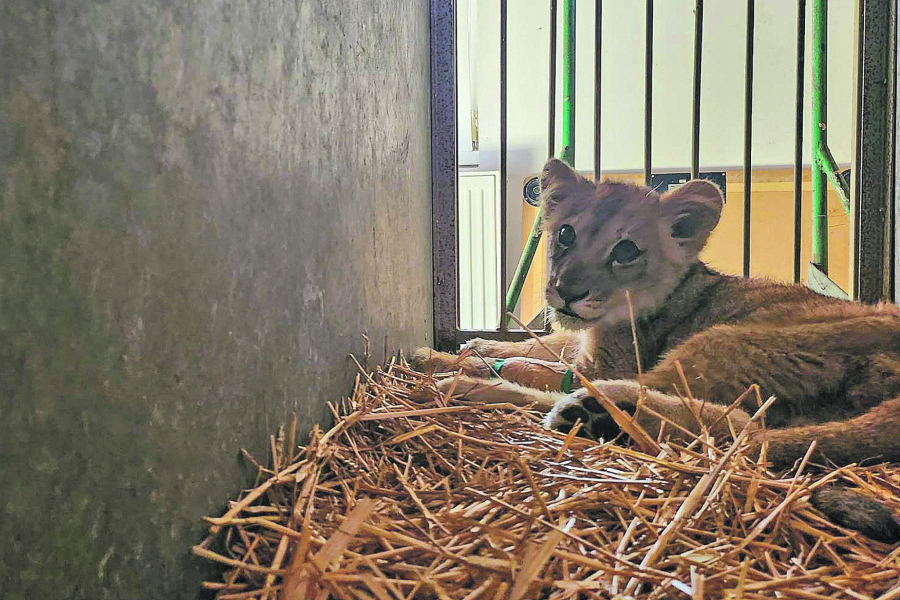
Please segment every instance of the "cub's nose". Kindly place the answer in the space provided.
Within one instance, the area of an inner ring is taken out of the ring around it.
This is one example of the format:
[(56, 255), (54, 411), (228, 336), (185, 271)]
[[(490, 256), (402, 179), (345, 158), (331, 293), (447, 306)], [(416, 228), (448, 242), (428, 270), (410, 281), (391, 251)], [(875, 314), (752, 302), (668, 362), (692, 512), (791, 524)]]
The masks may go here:
[(589, 294), (589, 290), (583, 290), (573, 287), (558, 284), (554, 286), (557, 293), (562, 300), (567, 304), (573, 303), (585, 298)]

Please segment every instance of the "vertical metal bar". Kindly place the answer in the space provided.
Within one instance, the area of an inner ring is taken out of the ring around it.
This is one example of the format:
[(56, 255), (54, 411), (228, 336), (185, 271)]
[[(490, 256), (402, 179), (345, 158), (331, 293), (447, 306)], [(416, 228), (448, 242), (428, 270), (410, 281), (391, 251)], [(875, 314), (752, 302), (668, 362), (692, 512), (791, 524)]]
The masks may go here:
[[(574, 35), (574, 0), (565, 0), (564, 9), (564, 47), (563, 80), (564, 95), (563, 108), (563, 145), (562, 158), (574, 165), (574, 73), (574, 40), (569, 38)], [(523, 287), (542, 236), (540, 224), (542, 215), (539, 208), (513, 276), (512, 282), (507, 290), (502, 307), (501, 320), (501, 330), (507, 329), (510, 319), (507, 312), (515, 310), (518, 305)], [(550, 77), (548, 149), (549, 156), (553, 158), (555, 145), (556, 56), (557, 0), (551, 1), (550, 45)], [(569, 18), (571, 14), (573, 22), (570, 28)], [(572, 61), (568, 60), (571, 48)], [(566, 112), (571, 105), (571, 114)], [(566, 155), (570, 148), (571, 156)]]
[(563, 70), (562, 79), (563, 83), (562, 134), (562, 149), (560, 158), (566, 162), (574, 168), (575, 164), (575, 78), (576, 40), (576, 17), (575, 0), (565, 0), (563, 7)]
[(885, 298), (896, 304), (897, 298), (896, 292), (898, 279), (897, 262), (898, 258), (897, 247), (897, 228), (900, 223), (898, 216), (898, 203), (896, 189), (896, 183), (898, 179), (897, 162), (897, 134), (898, 126), (897, 115), (898, 105), (897, 84), (898, 12), (900, 8), (897, 3), (891, 3), (889, 10), (891, 23), (888, 33), (889, 42), (885, 45), (889, 54), (887, 72), (894, 77), (888, 79), (886, 106), (886, 112), (888, 136), (886, 153), (890, 160), (889, 177), (887, 184), (887, 221), (885, 225), (888, 236), (886, 240), (887, 247), (884, 288), (887, 290)]
[(703, 0), (696, 0), (695, 9), (694, 40), (693, 90), (692, 125), (691, 164), (691, 178), (698, 178), (700, 173), (699, 162), (701, 105), (701, 84), (703, 21)]
[(652, 93), (653, 49), (653, 0), (645, 0), (646, 4), (645, 33), (645, 123), (644, 132), (645, 136), (644, 143), (644, 177), (646, 186), (650, 187), (652, 183), (652, 157), (651, 153), (652, 127)]
[(744, 166), (743, 170), (744, 186), (744, 214), (743, 247), (743, 273), (745, 277), (750, 277), (750, 238), (751, 216), (751, 179), (752, 175), (751, 166), (753, 86), (754, 29), (755, 25), (755, 0), (747, 0), (745, 84), (744, 146)]
[(861, 302), (872, 303), (891, 297), (892, 263), (890, 259), (890, 245), (894, 199), (890, 182), (894, 169), (891, 145), (893, 127), (894, 97), (893, 79), (895, 75), (894, 52), (896, 45), (896, 0), (860, 0), (860, 41), (857, 70), (858, 80), (858, 100), (855, 198), (853, 203), (855, 236), (855, 295)]
[[(575, 83), (575, 0), (565, 0), (563, 19), (563, 122), (561, 158), (574, 167)], [(506, 293), (501, 322), (504, 331), (510, 320), (506, 311), (513, 311), (517, 307), (524, 284), (541, 238), (541, 230), (540, 226), (541, 214), (540, 209), (532, 225), (529, 235), (513, 276), (513, 280)], [(555, 123), (555, 51), (551, 53), (551, 84), (553, 88), (550, 106), (550, 123)], [(551, 27), (551, 49), (555, 50), (556, 39), (554, 34), (556, 27), (556, 4), (554, 0), (551, 9), (552, 20)], [(552, 156), (554, 137), (551, 133), (549, 147)]]
[(595, 66), (594, 89), (594, 111), (595, 115), (594, 120), (595, 125), (594, 130), (594, 172), (595, 180), (599, 182), (601, 175), (601, 81), (602, 59), (602, 0), (595, 0)]
[(827, 183), (826, 175), (820, 165), (818, 158), (822, 148), (827, 144), (827, 27), (828, 9), (827, 0), (814, 0), (813, 5), (812, 77), (812, 132), (811, 137), (812, 155), (811, 166), (812, 188), (812, 248), (811, 261), (824, 274), (828, 275)]
[(508, 65), (507, 46), (508, 9), (506, 0), (500, 0), (500, 141), (500, 193), (499, 197), (500, 205), (500, 291), (499, 322), (501, 331), (507, 331), (507, 305), (506, 296), (503, 292), (506, 288), (507, 250), (507, 152), (507, 112), (508, 90), (507, 69)]
[(893, 293), (890, 300), (896, 303), (900, 298), (900, 260), (900, 238), (896, 230), (900, 221), (900, 172), (897, 167), (900, 162), (900, 128), (898, 124), (900, 120), (900, 80), (896, 72), (896, 67), (900, 62), (900, 44), (897, 40), (899, 23), (896, 11), (894, 17), (893, 31), (895, 51), (893, 58), (894, 64), (893, 72), (894, 80), (892, 85), (894, 97), (892, 118), (894, 131), (891, 138), (893, 146), (893, 169), (891, 186), (893, 197), (893, 220), (894, 226), (890, 228), (892, 239), (890, 244), (892, 255), (891, 262), (892, 266), (890, 279), (893, 285)]
[(433, 220), (432, 238), (433, 254), (433, 299), (434, 347), (440, 350), (455, 350), (455, 336), (458, 325), (457, 212), (457, 137), (455, 15), (455, 2), (432, 2), (430, 7), (431, 103), (432, 198)]
[(556, 117), (556, 74), (557, 52), (557, 10), (558, 0), (551, 0), (550, 9), (550, 21), (549, 32), (550, 36), (549, 47), (549, 78), (548, 145), (548, 158), (552, 158), (555, 154), (555, 139), (556, 135), (555, 131)]
[(805, 60), (806, 0), (798, 0), (797, 7), (796, 87), (795, 120), (794, 185), (794, 256), (793, 260), (794, 274), (794, 282), (799, 283), (801, 276), (802, 217), (802, 182), (803, 164), (802, 160), (803, 148)]

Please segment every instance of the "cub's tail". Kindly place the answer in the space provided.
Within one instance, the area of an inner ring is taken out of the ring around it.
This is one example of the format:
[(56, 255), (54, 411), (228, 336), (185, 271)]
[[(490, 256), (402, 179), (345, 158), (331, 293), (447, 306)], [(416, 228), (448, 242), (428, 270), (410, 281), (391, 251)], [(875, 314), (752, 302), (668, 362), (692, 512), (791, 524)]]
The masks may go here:
[(810, 501), (812, 505), (823, 513), (833, 522), (841, 526), (857, 531), (871, 539), (888, 544), (895, 544), (900, 542), (900, 522), (888, 509), (873, 499), (846, 489), (833, 487), (816, 490), (811, 496)]

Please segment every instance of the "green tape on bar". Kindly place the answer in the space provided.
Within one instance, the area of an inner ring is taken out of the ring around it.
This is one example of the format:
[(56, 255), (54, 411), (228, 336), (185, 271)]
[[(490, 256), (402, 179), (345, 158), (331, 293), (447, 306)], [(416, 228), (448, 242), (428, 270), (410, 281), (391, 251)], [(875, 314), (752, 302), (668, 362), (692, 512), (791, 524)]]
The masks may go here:
[(574, 374), (571, 370), (567, 369), (562, 379), (561, 386), (561, 391), (566, 394), (570, 393), (572, 386)]
[(501, 377), (501, 370), (506, 361), (505, 357), (495, 360), (492, 367), (492, 377)]

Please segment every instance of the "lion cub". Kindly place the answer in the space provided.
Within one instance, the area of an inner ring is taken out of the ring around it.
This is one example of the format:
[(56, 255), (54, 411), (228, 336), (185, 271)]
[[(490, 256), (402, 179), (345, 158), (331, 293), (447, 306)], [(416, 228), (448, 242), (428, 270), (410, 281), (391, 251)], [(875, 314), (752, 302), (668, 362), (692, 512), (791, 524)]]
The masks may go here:
[[(753, 432), (753, 448), (768, 440), (768, 458), (777, 469), (791, 466), (816, 441), (817, 460), (841, 465), (865, 461), (900, 461), (900, 309), (892, 305), (870, 306), (823, 297), (805, 287), (722, 275), (697, 258), (721, 215), (723, 196), (717, 186), (698, 179), (662, 195), (641, 186), (611, 182), (593, 183), (554, 158), (545, 165), (541, 178), (544, 227), (551, 252), (546, 297), (560, 331), (542, 338), (548, 346), (561, 353), (621, 408), (634, 414), (639, 391), (637, 363), (625, 290), (629, 290), (635, 314), (643, 382), (650, 390), (645, 405), (687, 430), (700, 431), (695, 414), (727, 435), (727, 420), (717, 417), (752, 384), (758, 384), (764, 397), (778, 397), (765, 416), (766, 428)], [(427, 370), (462, 369), (466, 375), (456, 389), (472, 401), (534, 404), (547, 411), (546, 426), (566, 432), (580, 418), (586, 436), (608, 440), (620, 433), (613, 420), (582, 388), (567, 395), (559, 392), (566, 368), (533, 340), (511, 343), (475, 340), (469, 345), (487, 360), (419, 350), (413, 361)], [(892, 515), (875, 502), (849, 492), (830, 490), (812, 498), (813, 503), (836, 521), (886, 543), (900, 542), (900, 527)], [(744, 407), (728, 415), (735, 427), (742, 427), (757, 408), (755, 395), (749, 393)], [(675, 363), (682, 367), (696, 403), (689, 407), (673, 393), (683, 384)], [(640, 410), (635, 418), (652, 436), (660, 433), (660, 421)], [(491, 359), (505, 358), (499, 379), (489, 380)], [(664, 432), (675, 437), (684, 434), (669, 426)]]

